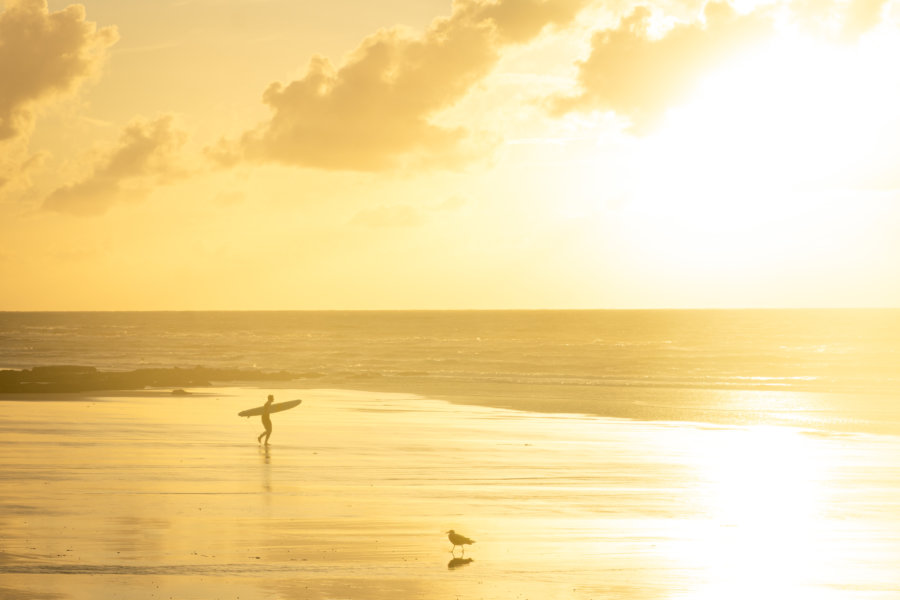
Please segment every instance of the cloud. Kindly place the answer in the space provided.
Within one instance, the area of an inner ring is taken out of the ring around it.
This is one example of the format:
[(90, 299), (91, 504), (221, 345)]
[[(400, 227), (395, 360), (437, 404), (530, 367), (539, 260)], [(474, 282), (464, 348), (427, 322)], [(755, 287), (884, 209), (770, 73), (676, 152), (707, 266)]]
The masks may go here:
[(365, 39), (340, 67), (335, 67), (326, 57), (313, 56), (305, 76), (287, 84), (275, 82), (266, 89), (262, 99), (272, 112), (272, 117), (234, 142), (224, 141), (209, 152), (225, 165), (247, 160), (338, 170), (377, 171), (411, 163), (450, 166), (469, 160), (466, 144), (471, 136), (463, 128), (437, 125), (431, 120), (441, 111), (454, 105), (495, 66), (505, 45), (528, 42), (549, 25), (561, 25), (571, 21), (587, 0), (501, 0), (491, 3), (467, 0), (456, 2), (451, 16), (434, 20), (422, 35), (416, 36), (401, 28), (383, 29)]
[(882, 20), (889, 4), (889, 0), (853, 0), (849, 1), (833, 0), (796, 0), (789, 5), (793, 18), (805, 28), (819, 34), (852, 42), (879, 24)]
[(881, 22), (882, 16), (886, 6), (888, 4), (887, 0), (856, 0), (853, 2), (849, 3), (844, 21), (843, 34), (849, 38), (854, 39), (873, 28)]
[(170, 116), (162, 116), (153, 121), (136, 119), (124, 128), (115, 147), (100, 156), (88, 177), (55, 190), (44, 201), (44, 209), (82, 216), (98, 215), (107, 211), (109, 207), (126, 195), (140, 197), (146, 195), (149, 185), (169, 183), (185, 175), (184, 169), (179, 166), (179, 153), (186, 140), (186, 134), (174, 128), (174, 119)]
[(28, 132), (34, 120), (33, 110), (37, 105), (72, 91), (94, 72), (104, 57), (105, 50), (118, 39), (115, 27), (105, 27), (98, 30), (95, 24), (85, 21), (84, 7), (76, 4), (51, 14), (45, 0), (17, 0), (7, 3), (7, 8), (0, 15), (0, 141), (8, 140)]
[(562, 26), (571, 21), (588, 2), (581, 0), (503, 0), (489, 3), (470, 0), (465, 2), (457, 2), (455, 14), (460, 18), (470, 17), (475, 21), (490, 20), (505, 43), (525, 43), (538, 35), (547, 25)]
[(637, 130), (652, 128), (666, 109), (688, 93), (704, 72), (771, 35), (774, 30), (773, 20), (765, 10), (741, 15), (726, 2), (710, 2), (705, 8), (702, 21), (688, 24), (676, 24), (661, 37), (655, 38), (651, 35), (652, 15), (648, 7), (637, 7), (613, 29), (599, 31), (593, 36), (591, 56), (578, 64), (579, 94), (551, 98), (551, 111), (557, 115), (582, 110), (610, 110), (629, 117)]
[(34, 173), (41, 169), (49, 154), (45, 152), (29, 154), (24, 140), (18, 139), (6, 143), (6, 152), (0, 153), (0, 194), (6, 193), (15, 188), (26, 188), (30, 187)]

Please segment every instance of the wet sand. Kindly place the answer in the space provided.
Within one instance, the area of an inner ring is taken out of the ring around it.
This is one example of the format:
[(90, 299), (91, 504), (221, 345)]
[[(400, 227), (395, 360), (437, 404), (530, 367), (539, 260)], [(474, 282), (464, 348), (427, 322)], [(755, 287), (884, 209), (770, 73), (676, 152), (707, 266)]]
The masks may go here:
[[(276, 401), (304, 398), (301, 408), (273, 415), (274, 431), (269, 449), (257, 446), (260, 419), (238, 419), (237, 412), (263, 403), (267, 390), (222, 387), (185, 398), (150, 392), (127, 395), (0, 399), (0, 597), (12, 599), (291, 598), (536, 598), (900, 598), (900, 437), (870, 435), (816, 434), (788, 428), (691, 425), (514, 411), (461, 405), (396, 394), (326, 390), (276, 390)], [(445, 531), (452, 528), (478, 542), (452, 555)]]

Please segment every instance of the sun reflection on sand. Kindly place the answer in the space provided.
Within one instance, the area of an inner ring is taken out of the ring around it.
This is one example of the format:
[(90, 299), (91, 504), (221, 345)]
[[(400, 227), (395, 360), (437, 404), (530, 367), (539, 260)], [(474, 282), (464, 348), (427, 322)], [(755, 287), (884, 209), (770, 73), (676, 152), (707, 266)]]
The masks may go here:
[(828, 514), (832, 463), (820, 441), (798, 430), (772, 427), (724, 430), (701, 438), (705, 445), (693, 445), (690, 460), (698, 470), (699, 499), (706, 517), (690, 524), (690, 531), (684, 531), (672, 549), (686, 569), (698, 572), (700, 585), (690, 593), (691, 598), (784, 598), (822, 597), (826, 590), (820, 586), (829, 580), (829, 575), (849, 568), (840, 549), (828, 542), (833, 525)]

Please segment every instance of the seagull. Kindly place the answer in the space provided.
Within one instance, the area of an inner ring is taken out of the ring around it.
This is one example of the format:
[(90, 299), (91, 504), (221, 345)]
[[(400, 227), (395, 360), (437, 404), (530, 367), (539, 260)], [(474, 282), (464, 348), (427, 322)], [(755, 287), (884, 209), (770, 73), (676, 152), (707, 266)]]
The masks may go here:
[(476, 542), (469, 538), (464, 536), (457, 533), (452, 529), (447, 532), (449, 541), (453, 544), (453, 549), (452, 547), (451, 552), (455, 551), (456, 546), (462, 547), (464, 553), (464, 546), (469, 544), (473, 544)]

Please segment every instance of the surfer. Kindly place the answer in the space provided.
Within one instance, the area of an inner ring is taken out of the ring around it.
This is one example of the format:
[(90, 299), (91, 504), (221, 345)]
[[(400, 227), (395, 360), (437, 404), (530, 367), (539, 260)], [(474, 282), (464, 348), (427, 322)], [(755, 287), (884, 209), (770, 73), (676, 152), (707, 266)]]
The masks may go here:
[(262, 408), (261, 418), (265, 431), (258, 436), (258, 443), (261, 443), (264, 435), (265, 437), (265, 445), (267, 445), (272, 431), (272, 423), (270, 417), (270, 408), (274, 400), (274, 396), (269, 394), (266, 402)]

